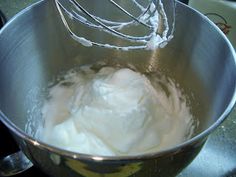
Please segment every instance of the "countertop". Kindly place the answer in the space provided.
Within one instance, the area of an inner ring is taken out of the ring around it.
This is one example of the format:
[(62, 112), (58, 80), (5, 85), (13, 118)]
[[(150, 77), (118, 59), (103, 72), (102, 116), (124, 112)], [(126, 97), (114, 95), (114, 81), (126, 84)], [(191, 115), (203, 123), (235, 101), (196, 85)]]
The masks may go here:
[[(207, 142), (200, 153), (196, 158), (179, 176), (180, 177), (236, 177), (236, 106), (231, 113), (221, 126), (214, 132), (210, 135)], [(0, 0), (0, 9), (5, 15), (8, 20), (14, 15), (21, 10), (34, 2), (39, 0)]]

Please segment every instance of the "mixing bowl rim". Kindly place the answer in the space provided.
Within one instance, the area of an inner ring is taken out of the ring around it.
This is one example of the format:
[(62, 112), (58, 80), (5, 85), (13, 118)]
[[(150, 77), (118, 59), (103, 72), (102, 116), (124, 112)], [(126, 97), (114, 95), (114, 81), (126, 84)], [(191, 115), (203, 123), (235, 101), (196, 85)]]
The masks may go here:
[[(109, 156), (93, 155), (87, 154), (77, 153), (59, 148), (43, 142), (41, 140), (37, 140), (23, 131), (7, 118), (4, 113), (0, 109), (0, 120), (16, 135), (32, 145), (49, 152), (65, 157), (75, 159), (85, 160), (98, 161), (96, 162), (103, 161), (112, 161), (116, 160), (123, 161), (133, 161), (149, 159), (156, 158), (162, 156), (174, 154), (191, 145), (195, 143), (203, 140), (223, 122), (232, 110), (236, 101), (236, 84), (234, 87), (234, 94), (226, 108), (223, 112), (219, 117), (218, 120), (205, 130), (200, 133), (192, 138), (176, 146), (163, 150), (157, 152), (149, 153), (145, 153), (137, 155), (115, 156)], [(233, 47), (229, 41), (218, 27), (206, 17), (202, 14), (196, 10), (180, 2), (176, 2), (179, 4), (188, 8), (199, 15), (206, 21), (212, 25), (214, 25), (219, 34), (223, 37), (227, 44), (233, 55), (235, 66), (236, 64), (236, 55), (235, 51)], [(22, 15), (26, 14), (30, 10), (37, 7), (46, 2), (46, 0), (41, 0), (26, 8), (20, 12), (8, 21), (6, 25), (0, 30), (0, 37), (6, 28), (13, 22)]]

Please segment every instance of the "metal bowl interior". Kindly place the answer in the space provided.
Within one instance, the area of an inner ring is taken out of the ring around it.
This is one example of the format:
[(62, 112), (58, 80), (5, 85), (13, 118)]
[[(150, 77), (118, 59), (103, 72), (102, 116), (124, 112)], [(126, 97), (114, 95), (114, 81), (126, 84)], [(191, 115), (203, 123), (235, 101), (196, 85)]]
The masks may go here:
[[(165, 48), (154, 51), (133, 51), (125, 52), (95, 47), (85, 47), (71, 39), (64, 27), (55, 8), (53, 1), (41, 1), (26, 9), (13, 18), (0, 32), (0, 100), (1, 119), (10, 129), (19, 145), (30, 159), (44, 171), (55, 176), (71, 176), (103, 174), (114, 174), (122, 176), (134, 175), (139, 176), (154, 176), (158, 174), (162, 176), (170, 176), (175, 175), (187, 165), (199, 152), (208, 134), (212, 132), (224, 120), (231, 110), (235, 102), (235, 87), (236, 83), (235, 54), (234, 50), (224, 35), (207, 18), (190, 8), (177, 1), (176, 10), (176, 27), (174, 39)], [(74, 67), (86, 64), (93, 64), (98, 62), (104, 62), (108, 65), (118, 64), (125, 66), (133, 65), (141, 72), (159, 72), (175, 80), (189, 97), (191, 103), (193, 115), (198, 119), (200, 123), (193, 138), (175, 147), (160, 152), (149, 154), (142, 154), (138, 156), (114, 157), (98, 157), (70, 152), (46, 144), (34, 138), (32, 134), (25, 133), (25, 127), (27, 120), (33, 116), (36, 124), (31, 128), (35, 129), (41, 121), (40, 107), (44, 98), (44, 90), (50, 81), (60, 73)], [(93, 32), (90, 37), (99, 38), (104, 37)]]

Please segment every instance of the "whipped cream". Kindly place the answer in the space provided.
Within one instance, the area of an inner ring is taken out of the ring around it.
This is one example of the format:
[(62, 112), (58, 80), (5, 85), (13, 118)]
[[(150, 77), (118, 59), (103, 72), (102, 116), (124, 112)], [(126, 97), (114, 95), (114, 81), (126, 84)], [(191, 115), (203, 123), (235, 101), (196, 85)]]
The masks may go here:
[(50, 88), (49, 93), (49, 99), (45, 101), (42, 111), (44, 123), (41, 139), (47, 143), (70, 151), (95, 155), (115, 156), (118, 155), (132, 155), (157, 151), (174, 146), (184, 141), (192, 135), (194, 127), (193, 124), (193, 118), (187, 105), (186, 100), (179, 89), (175, 85), (173, 81), (150, 76), (150, 79), (139, 73), (127, 68), (117, 69), (119, 68), (105, 67), (96, 72), (88, 67), (83, 67), (78, 71), (72, 71), (66, 74), (62, 81)]

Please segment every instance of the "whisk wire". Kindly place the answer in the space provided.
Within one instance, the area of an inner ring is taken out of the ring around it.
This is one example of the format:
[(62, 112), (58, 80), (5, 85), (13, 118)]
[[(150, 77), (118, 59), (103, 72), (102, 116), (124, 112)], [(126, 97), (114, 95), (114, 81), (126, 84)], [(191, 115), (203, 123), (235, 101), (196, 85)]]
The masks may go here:
[[(112, 35), (114, 35), (123, 39), (136, 42), (140, 42), (144, 43), (145, 41), (150, 39), (150, 36), (139, 37), (135, 37), (121, 33), (109, 27), (102, 22), (96, 17), (92, 15), (76, 1), (74, 0), (70, 0), (70, 2), (71, 2), (85, 14), (91, 19), (97, 23), (101, 26), (104, 27), (99, 29), (104, 29), (105, 32), (109, 32)], [(135, 18), (134, 16), (133, 18)]]
[(127, 15), (135, 21), (141, 24), (146, 27), (151, 28), (153, 28), (151, 26), (145, 23), (144, 23), (141, 21), (136, 17), (135, 17), (123, 8), (112, 0), (109, 0), (112, 4)]

